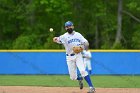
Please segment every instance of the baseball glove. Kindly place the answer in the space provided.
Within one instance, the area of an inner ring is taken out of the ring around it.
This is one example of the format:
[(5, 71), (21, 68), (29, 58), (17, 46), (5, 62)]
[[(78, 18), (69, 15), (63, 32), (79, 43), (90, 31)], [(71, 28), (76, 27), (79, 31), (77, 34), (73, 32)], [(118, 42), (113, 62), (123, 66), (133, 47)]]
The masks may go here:
[(82, 52), (83, 50), (84, 49), (80, 46), (74, 46), (73, 49), (74, 53), (77, 53), (75, 54)]

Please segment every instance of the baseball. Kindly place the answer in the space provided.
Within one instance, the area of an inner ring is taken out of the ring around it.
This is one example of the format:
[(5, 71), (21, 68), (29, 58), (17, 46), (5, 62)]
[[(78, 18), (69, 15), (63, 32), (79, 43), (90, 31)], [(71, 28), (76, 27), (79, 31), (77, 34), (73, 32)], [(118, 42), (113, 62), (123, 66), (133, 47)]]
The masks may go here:
[(51, 31), (49, 32), (53, 32), (53, 28), (48, 29)]

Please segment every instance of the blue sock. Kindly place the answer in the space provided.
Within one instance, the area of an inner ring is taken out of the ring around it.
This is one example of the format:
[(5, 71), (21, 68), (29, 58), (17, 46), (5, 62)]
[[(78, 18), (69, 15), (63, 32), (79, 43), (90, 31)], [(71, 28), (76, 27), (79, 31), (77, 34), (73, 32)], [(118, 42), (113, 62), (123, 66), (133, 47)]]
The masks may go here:
[(77, 78), (77, 80), (82, 80), (82, 77), (78, 75)]
[(89, 72), (90, 76), (92, 72), (91, 71), (90, 69)]
[(85, 76), (84, 78), (88, 84), (90, 86), (88, 87), (93, 87), (91, 80), (89, 75)]

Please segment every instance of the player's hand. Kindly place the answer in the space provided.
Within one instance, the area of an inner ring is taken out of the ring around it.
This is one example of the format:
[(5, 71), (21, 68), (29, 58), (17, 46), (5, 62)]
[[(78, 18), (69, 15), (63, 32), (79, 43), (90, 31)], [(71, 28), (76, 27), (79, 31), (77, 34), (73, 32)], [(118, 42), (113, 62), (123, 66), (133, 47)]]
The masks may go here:
[(53, 40), (53, 42), (57, 42), (58, 37), (54, 37)]
[(73, 49), (74, 53), (77, 53), (75, 54), (82, 52), (83, 50), (84, 49), (80, 46), (74, 46)]

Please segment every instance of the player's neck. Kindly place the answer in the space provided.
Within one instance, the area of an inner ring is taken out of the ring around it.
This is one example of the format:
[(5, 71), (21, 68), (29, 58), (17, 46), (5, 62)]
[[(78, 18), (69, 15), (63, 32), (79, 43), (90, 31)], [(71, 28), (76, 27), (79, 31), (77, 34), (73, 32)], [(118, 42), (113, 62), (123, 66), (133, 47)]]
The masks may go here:
[(73, 33), (67, 33), (70, 35), (74, 35), (75, 31), (71, 32)]

